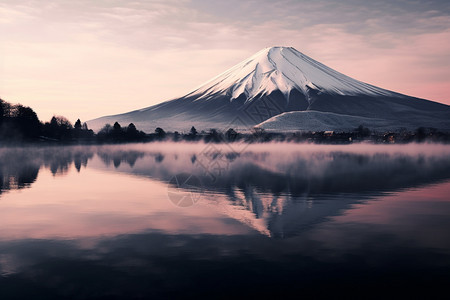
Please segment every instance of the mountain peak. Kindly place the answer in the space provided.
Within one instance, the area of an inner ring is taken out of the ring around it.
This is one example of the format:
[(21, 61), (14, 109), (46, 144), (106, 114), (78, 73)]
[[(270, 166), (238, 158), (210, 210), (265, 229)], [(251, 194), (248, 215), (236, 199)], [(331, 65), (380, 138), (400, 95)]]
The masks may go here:
[(133, 123), (142, 130), (151, 131), (158, 127), (173, 131), (182, 131), (194, 126), (199, 130), (236, 128), (241, 131), (256, 125), (266, 129), (319, 131), (323, 130), (348, 131), (360, 125), (376, 130), (414, 130), (419, 127), (431, 127), (446, 131), (450, 131), (450, 106), (389, 91), (351, 78), (326, 66), (291, 47), (276, 46), (265, 48), (184, 96), (149, 107), (117, 115), (104, 117), (89, 121), (89, 128), (100, 129), (104, 124), (118, 122), (125, 124)]
[(263, 49), (256, 53), (263, 52), (282, 51), (294, 51), (300, 53), (299, 51), (292, 47), (284, 46), (270, 46), (272, 47), (267, 47)]
[(223, 95), (230, 96), (231, 101), (242, 95), (249, 101), (256, 97), (269, 94), (276, 90), (280, 91), (287, 98), (290, 92), (294, 89), (304, 94), (308, 100), (311, 89), (318, 93), (345, 95), (395, 96), (395, 93), (356, 80), (334, 70), (309, 57), (292, 47), (275, 46), (265, 48), (192, 91), (189, 95), (202, 94), (201, 98), (207, 98), (213, 95)]
[(298, 52), (295, 48), (291, 47), (283, 46), (270, 46), (272, 47), (267, 47), (261, 50), (260, 51), (260, 52), (264, 52), (265, 50), (265, 52), (276, 51), (289, 50), (293, 50)]

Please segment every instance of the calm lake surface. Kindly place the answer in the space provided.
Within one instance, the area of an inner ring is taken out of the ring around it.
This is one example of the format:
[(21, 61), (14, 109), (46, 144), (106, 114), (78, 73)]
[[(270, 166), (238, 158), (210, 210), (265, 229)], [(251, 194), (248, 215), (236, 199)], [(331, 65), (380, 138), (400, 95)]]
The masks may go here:
[(154, 143), (122, 146), (90, 146), (26, 148), (0, 148), (0, 299), (138, 299), (161, 298), (282, 298), (313, 298), (342, 296), (346, 298), (446, 298), (450, 274), (450, 146), (434, 145), (349, 145), (345, 146), (272, 144), (262, 145), (222, 145)]

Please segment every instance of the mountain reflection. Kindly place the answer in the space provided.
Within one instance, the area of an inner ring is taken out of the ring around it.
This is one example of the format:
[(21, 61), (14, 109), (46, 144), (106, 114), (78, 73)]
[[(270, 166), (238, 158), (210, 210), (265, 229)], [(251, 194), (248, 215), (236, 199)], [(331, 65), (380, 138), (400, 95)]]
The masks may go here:
[[(208, 154), (208, 166), (202, 161), (199, 154), (184, 152), (181, 148), (179, 153), (162, 154), (161, 152), (111, 151), (99, 151), (98, 154), (106, 166), (110, 166), (113, 161), (116, 170), (156, 179), (167, 182), (175, 175), (181, 173), (190, 173), (200, 178), (204, 188), (210, 191), (232, 195), (235, 189), (245, 192), (250, 187), (259, 193), (263, 193), (278, 196), (287, 194), (294, 197), (302, 197), (306, 195), (312, 197), (331, 196), (344, 193), (366, 193), (394, 191), (399, 189), (412, 187), (444, 180), (450, 177), (450, 161), (447, 153), (430, 154), (420, 153), (394, 152), (356, 153), (337, 151), (306, 153), (292, 153), (288, 156), (272, 152), (245, 152), (241, 154), (219, 151)], [(121, 169), (121, 162), (127, 162), (129, 167)], [(139, 164), (135, 165), (137, 159), (140, 159)]]
[(177, 174), (186, 173), (196, 177), (201, 186), (193, 188), (192, 192), (200, 193), (201, 202), (269, 236), (276, 237), (295, 236), (305, 228), (339, 214), (354, 204), (384, 193), (434, 183), (450, 178), (449, 146), (426, 146), (378, 147), (374, 146), (330, 147), (287, 146), (283, 151), (263, 145), (250, 147), (239, 154), (226, 146), (168, 144), (155, 146), (141, 146), (55, 147), (4, 149), (0, 152), (0, 178), (1, 190), (18, 189), (30, 186), (36, 179), (41, 167), (48, 168), (54, 176), (65, 175), (73, 165), (78, 172), (97, 156), (104, 165), (93, 163), (92, 168), (103, 168), (149, 178), (167, 183)]
[[(402, 297), (406, 291), (422, 298), (439, 298), (449, 281), (450, 252), (449, 231), (450, 147), (433, 145), (385, 146), (362, 145), (342, 146), (275, 145), (252, 145), (238, 153), (226, 145), (210, 147), (203, 144), (154, 144), (145, 145), (73, 147), (0, 148), (0, 191), (28, 188), (20, 193), (0, 194), (0, 299), (142, 299), (143, 295), (158, 298), (216, 298), (219, 287), (223, 298), (286, 298), (296, 294), (312, 298), (329, 298), (329, 293), (337, 291), (360, 298), (372, 290), (385, 296), (386, 290), (378, 287), (391, 287), (393, 282)], [(180, 191), (188, 195), (195, 192), (200, 196), (194, 207), (178, 208), (168, 199), (173, 177), (181, 173), (196, 176), (198, 185)]]
[[(259, 149), (249, 149), (239, 154), (228, 149), (216, 147), (195, 153), (186, 150), (170, 151), (164, 155), (157, 151), (141, 152), (139, 163), (130, 168), (115, 165), (115, 170), (162, 181), (169, 182), (176, 174), (187, 173), (197, 177), (201, 183), (201, 187), (192, 187), (191, 192), (198, 193), (201, 189), (201, 203), (208, 205), (249, 226), (268, 236), (275, 237), (286, 237), (298, 235), (301, 231), (332, 216), (337, 215), (354, 204), (381, 194), (438, 182), (450, 178), (450, 163), (448, 152), (444, 151), (430, 152), (417, 151), (412, 148), (398, 148), (394, 152), (391, 148), (371, 150), (369, 145), (368, 150), (353, 152), (346, 148), (311, 151), (304, 151), (301, 147), (286, 153), (281, 153)], [(137, 157), (134, 152), (101, 152), (102, 159), (106, 165), (117, 156), (126, 161), (127, 153), (132, 157)]]

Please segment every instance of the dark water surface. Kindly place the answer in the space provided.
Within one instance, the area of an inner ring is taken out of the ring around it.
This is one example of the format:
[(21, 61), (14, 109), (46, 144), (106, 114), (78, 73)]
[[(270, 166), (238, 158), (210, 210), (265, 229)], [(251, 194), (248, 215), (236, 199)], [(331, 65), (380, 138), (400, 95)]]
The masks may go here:
[(235, 145), (167, 144), (85, 147), (0, 148), (0, 299), (124, 299), (177, 298), (356, 298), (360, 299), (399, 298), (447, 298), (447, 288), (450, 281), (450, 147), (437, 145), (354, 145), (342, 146), (274, 144), (262, 145)]

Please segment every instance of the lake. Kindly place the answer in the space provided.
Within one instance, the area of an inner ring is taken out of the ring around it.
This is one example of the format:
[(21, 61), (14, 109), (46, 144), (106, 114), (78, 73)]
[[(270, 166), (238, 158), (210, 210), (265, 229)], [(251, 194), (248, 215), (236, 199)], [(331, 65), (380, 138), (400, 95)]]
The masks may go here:
[(225, 144), (154, 143), (130, 145), (0, 148), (0, 299), (137, 299), (160, 298), (320, 298), (444, 298), (450, 278), (450, 146), (426, 144), (395, 145)]

